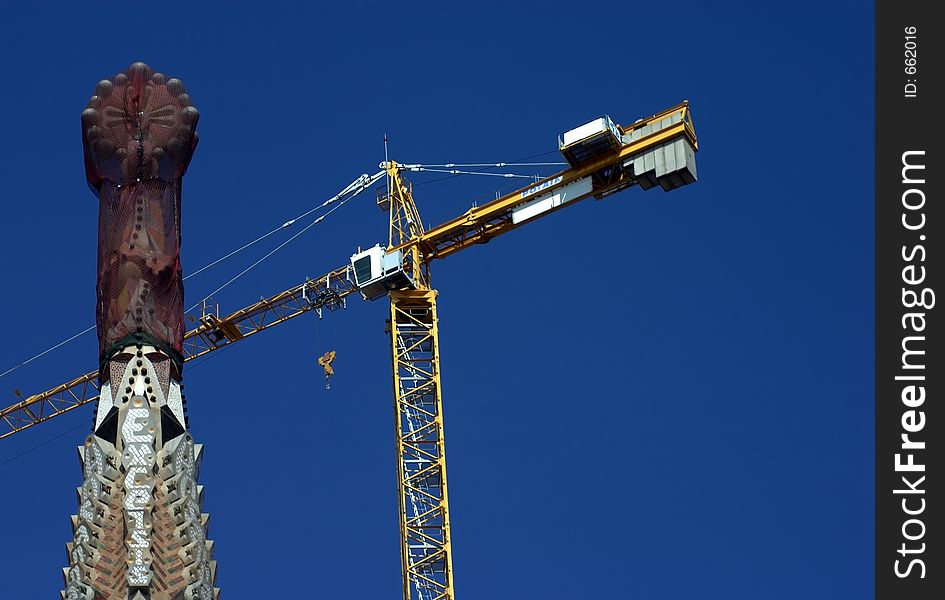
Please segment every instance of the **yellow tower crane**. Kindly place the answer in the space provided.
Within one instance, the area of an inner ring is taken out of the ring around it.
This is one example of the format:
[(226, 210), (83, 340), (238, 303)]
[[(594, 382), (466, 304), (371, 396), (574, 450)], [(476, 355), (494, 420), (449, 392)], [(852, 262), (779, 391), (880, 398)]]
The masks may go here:
[[(227, 315), (204, 314), (198, 326), (186, 333), (183, 351), (185, 360), (192, 360), (309, 311), (345, 307), (347, 297), (357, 291), (366, 300), (390, 297), (389, 323), (392, 360), (403, 596), (405, 600), (452, 600), (454, 593), (438, 341), (437, 291), (430, 284), (430, 263), (470, 246), (481, 243), (591, 196), (600, 199), (637, 184), (645, 190), (659, 185), (665, 192), (696, 181), (694, 153), (699, 149), (687, 101), (622, 128), (605, 116), (563, 133), (558, 146), (570, 168), (470, 210), (456, 218), (425, 231), (404, 172), (423, 170), (421, 166), (385, 161), (381, 166), (387, 176), (387, 187), (377, 196), (378, 205), (389, 212), (389, 243), (354, 253), (348, 264)], [(93, 371), (0, 411), (0, 440), (98, 399), (98, 371)]]

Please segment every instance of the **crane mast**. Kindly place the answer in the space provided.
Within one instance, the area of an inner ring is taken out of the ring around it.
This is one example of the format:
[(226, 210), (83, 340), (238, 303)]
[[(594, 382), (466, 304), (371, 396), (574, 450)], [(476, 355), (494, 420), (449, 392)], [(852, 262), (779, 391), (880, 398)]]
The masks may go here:
[(409, 185), (401, 176), (401, 167), (390, 160), (384, 166), (389, 174), (387, 196), (379, 198), (379, 205), (390, 211), (390, 222), (388, 251), (404, 245), (403, 268), (415, 289), (390, 290), (390, 317), (388, 324), (391, 342), (400, 535), (403, 595), (405, 599), (434, 600), (454, 598), (442, 399), (436, 302), (437, 292), (430, 287), (428, 262), (423, 260), (418, 246), (408, 242), (423, 236), (422, 223)]
[[(456, 218), (424, 231), (405, 172), (422, 170), (422, 166), (386, 161), (380, 164), (387, 174), (387, 187), (378, 194), (377, 206), (389, 212), (388, 243), (352, 254), (349, 264), (222, 317), (204, 310), (198, 325), (184, 336), (182, 353), (184, 362), (203, 356), (305, 313), (345, 307), (348, 296), (358, 291), (366, 301), (389, 297), (390, 315), (387, 325), (391, 345), (403, 598), (407, 600), (450, 600), (455, 597), (453, 575), (438, 334), (437, 293), (430, 283), (430, 263), (498, 236), (589, 197), (600, 199), (637, 184), (645, 190), (659, 185), (666, 192), (696, 181), (694, 153), (699, 149), (687, 101), (621, 128), (605, 116), (564, 133), (559, 139), (559, 148), (571, 167), (470, 210)], [(98, 399), (98, 371), (93, 371), (0, 411), (0, 440)]]

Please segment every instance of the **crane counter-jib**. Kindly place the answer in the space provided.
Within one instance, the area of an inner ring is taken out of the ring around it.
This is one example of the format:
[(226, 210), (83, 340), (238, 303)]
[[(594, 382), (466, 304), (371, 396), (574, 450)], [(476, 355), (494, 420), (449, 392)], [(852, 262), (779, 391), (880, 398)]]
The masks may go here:
[[(566, 205), (591, 196), (602, 197), (636, 184), (647, 189), (658, 183), (667, 191), (695, 180), (694, 152), (699, 148), (687, 102), (623, 128), (617, 127), (619, 138), (614, 140), (614, 147), (556, 174), (547, 177), (483, 205), (471, 208), (462, 215), (426, 231), (422, 235), (391, 249), (404, 251), (416, 244), (426, 260), (445, 257), (469, 245), (483, 242), (511, 230), (536, 217), (548, 214)], [(548, 200), (543, 210), (534, 210), (523, 218), (515, 218), (517, 210), (542, 199)], [(553, 197), (570, 186), (575, 193), (555, 201)], [(562, 145), (562, 151), (581, 145), (581, 139), (566, 146)], [(589, 177), (590, 183), (578, 188), (574, 184)]]

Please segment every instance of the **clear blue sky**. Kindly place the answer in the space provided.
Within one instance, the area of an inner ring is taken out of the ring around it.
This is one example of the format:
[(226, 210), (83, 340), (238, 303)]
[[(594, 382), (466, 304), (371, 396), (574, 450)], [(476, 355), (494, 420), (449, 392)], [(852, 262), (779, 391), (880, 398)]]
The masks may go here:
[[(3, 3), (1, 23), (0, 166), (4, 194), (0, 370), (94, 323), (97, 201), (84, 182), (79, 116), (97, 82), (139, 60), (182, 79), (200, 111), (200, 143), (184, 183), (183, 260), (185, 274), (323, 200), (383, 159), (382, 136), (389, 133), (392, 158), (407, 163), (506, 161), (555, 151), (557, 134), (604, 113), (625, 124), (689, 98), (700, 140), (699, 183), (671, 193), (633, 189), (599, 202), (589, 201), (436, 265), (457, 598), (826, 599), (869, 597), (872, 591), (873, 511), (873, 189), (873, 6), (859, 2), (722, 3), (682, 2), (664, 5), (623, 1), (563, 3), (217, 3), (97, 4)], [(207, 447), (201, 475), (225, 598), (398, 598), (400, 594), (389, 352), (384, 330), (386, 303), (357, 301), (319, 323), (310, 315), (235, 346), (184, 374), (193, 433)], [(0, 463), (61, 433), (66, 434), (0, 467), (2, 598), (51, 598), (58, 592), (81, 475), (75, 454), (93, 414), (87, 407), (0, 442)], [(385, 240), (385, 216), (365, 194), (217, 296), (225, 313), (341, 265), (355, 249)], [(93, 333), (0, 380), (2, 405), (96, 368), (97, 346)], [(461, 177), (417, 186), (415, 196), (425, 220), (439, 222), (508, 189), (509, 180)], [(187, 281), (188, 306), (284, 238)], [(338, 351), (334, 389), (325, 392), (315, 358), (330, 347)]]

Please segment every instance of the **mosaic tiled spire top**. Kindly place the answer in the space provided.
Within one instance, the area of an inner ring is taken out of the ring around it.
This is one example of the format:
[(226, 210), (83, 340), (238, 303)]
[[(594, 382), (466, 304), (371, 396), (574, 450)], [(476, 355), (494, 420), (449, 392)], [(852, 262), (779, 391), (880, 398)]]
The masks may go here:
[(100, 199), (97, 325), (101, 352), (101, 389), (93, 431), (78, 450), (85, 480), (78, 490), (79, 512), (72, 517), (73, 541), (67, 545), (70, 565), (64, 569), (65, 587), (60, 596), (72, 600), (217, 600), (220, 591), (213, 587), (216, 573), (212, 542), (208, 541), (208, 516), (201, 513), (202, 489), (196, 482), (202, 448), (189, 434), (180, 377), (183, 330), (183, 291), (180, 264), (180, 183), (196, 144), (197, 114), (181, 83), (136, 62), (125, 72), (99, 83), (82, 119), (86, 170), (89, 183)]
[(183, 284), (180, 261), (180, 239), (181, 183), (198, 141), (196, 130), (199, 115), (181, 81), (151, 70), (145, 63), (135, 63), (126, 71), (99, 82), (81, 117), (86, 178), (100, 202), (97, 292), (97, 324), (102, 362), (129, 343), (142, 342), (158, 347), (174, 358), (178, 369), (184, 330), (183, 307)]

